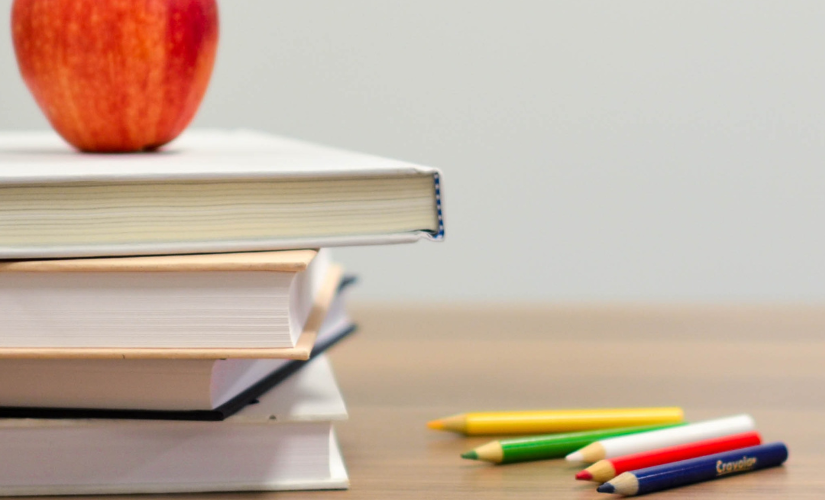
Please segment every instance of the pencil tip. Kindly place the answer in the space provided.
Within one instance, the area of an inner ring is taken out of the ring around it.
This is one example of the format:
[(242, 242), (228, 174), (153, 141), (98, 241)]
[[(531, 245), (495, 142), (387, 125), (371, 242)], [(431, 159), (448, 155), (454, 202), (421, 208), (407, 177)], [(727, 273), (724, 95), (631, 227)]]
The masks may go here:
[(593, 478), (592, 474), (588, 471), (586, 470), (582, 470), (575, 475), (576, 480), (592, 480)]
[(434, 420), (427, 423), (427, 427), (434, 430), (445, 430), (445, 425), (443, 421), (441, 420)]
[(476, 451), (472, 450), (461, 454), (461, 458), (477, 460), (478, 459), (478, 455)]
[(608, 482), (601, 485), (597, 488), (597, 492), (604, 493), (615, 493), (615, 489), (614, 485), (613, 485)]
[(578, 451), (566, 455), (565, 460), (570, 461), (584, 461), (584, 458), (582, 454)]

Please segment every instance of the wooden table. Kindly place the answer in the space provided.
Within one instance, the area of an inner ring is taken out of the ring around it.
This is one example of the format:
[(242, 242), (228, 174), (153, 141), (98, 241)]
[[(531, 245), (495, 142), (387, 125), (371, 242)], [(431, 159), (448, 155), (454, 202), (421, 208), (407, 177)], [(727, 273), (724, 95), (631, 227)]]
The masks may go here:
[(426, 421), (453, 413), (475, 410), (680, 405), (689, 419), (696, 420), (746, 412), (753, 414), (765, 440), (784, 440), (791, 451), (786, 466), (655, 494), (656, 499), (825, 499), (825, 307), (667, 307), (663, 306), (545, 307), (359, 307), (351, 309), (362, 330), (332, 352), (333, 363), (350, 410), (350, 421), (336, 425), (352, 484), (350, 491), (134, 496), (138, 499), (208, 498), (225, 500), (490, 499), (602, 499), (619, 498), (596, 493), (594, 485), (573, 480), (577, 468), (559, 460), (497, 466), (459, 459), (459, 453), (486, 442), (488, 438), (465, 438), (425, 429)]
[(484, 438), (465, 438), (425, 429), (426, 420), (464, 411), (496, 409), (682, 405), (689, 419), (696, 420), (746, 412), (753, 414), (765, 440), (785, 440), (791, 452), (786, 466), (656, 494), (656, 498), (703, 499), (760, 498), (783, 499), (825, 499), (825, 307), (560, 307), (406, 307), (353, 307), (353, 315), (362, 327), (357, 335), (334, 350), (333, 363), (351, 412), (350, 421), (337, 427), (352, 483), (350, 491), (274, 494), (277, 499), (485, 499), (502, 498), (581, 499), (612, 498), (595, 492), (594, 485), (573, 480), (577, 468), (559, 460), (497, 466), (459, 459), (459, 453), (489, 440)]

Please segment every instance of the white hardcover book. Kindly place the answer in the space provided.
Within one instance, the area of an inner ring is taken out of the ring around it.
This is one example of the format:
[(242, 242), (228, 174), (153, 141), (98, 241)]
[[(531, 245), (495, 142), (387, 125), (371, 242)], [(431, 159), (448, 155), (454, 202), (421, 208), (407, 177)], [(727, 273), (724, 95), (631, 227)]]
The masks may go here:
[(0, 348), (293, 348), (303, 331), (314, 302), (329, 275), (330, 263), (325, 251), (298, 250), (294, 251), (201, 255), (0, 262)]
[(322, 356), (261, 398), (259, 404), (249, 406), (223, 422), (149, 421), (93, 419), (79, 420), (4, 419), (0, 424), (0, 496), (163, 493), (348, 488), (348, 481), (331, 422), (346, 419), (346, 409), (327, 359)]
[(422, 238), (439, 239), (443, 236), (440, 177), (437, 169), (355, 153), (249, 131), (190, 130), (159, 152), (139, 154), (85, 154), (74, 151), (53, 132), (2, 132), (0, 141), (0, 258), (44, 258), (111, 255), (171, 254), (262, 250), (408, 242)]

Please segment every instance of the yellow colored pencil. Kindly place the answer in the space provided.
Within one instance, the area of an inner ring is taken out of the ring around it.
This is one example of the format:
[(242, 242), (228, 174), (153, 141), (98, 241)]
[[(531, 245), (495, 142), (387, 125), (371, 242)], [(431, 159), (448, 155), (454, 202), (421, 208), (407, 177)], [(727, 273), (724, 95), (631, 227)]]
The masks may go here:
[(677, 407), (656, 408), (579, 409), (535, 411), (497, 412), (481, 412), (460, 414), (431, 421), (427, 424), (430, 429), (445, 430), (470, 435), (488, 435), (533, 434), (582, 431), (611, 428), (676, 423), (683, 421), (683, 410)]

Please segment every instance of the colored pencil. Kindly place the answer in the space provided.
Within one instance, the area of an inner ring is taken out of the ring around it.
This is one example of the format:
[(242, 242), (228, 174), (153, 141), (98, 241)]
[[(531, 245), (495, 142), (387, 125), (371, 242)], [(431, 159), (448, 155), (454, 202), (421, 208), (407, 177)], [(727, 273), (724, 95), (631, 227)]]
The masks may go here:
[(599, 439), (655, 430), (686, 424), (684, 423), (645, 426), (627, 427), (589, 431), (543, 435), (496, 441), (485, 444), (461, 455), (463, 458), (479, 460), (497, 463), (509, 463), (558, 458), (563, 457), (567, 454)]
[(472, 435), (536, 434), (593, 430), (609, 428), (677, 423), (683, 420), (682, 408), (668, 407), (662, 408), (583, 409), (564, 410), (502, 412), (486, 412), (461, 414), (432, 421), (427, 424), (430, 429), (445, 430)]
[(761, 444), (761, 437), (756, 431), (700, 441), (691, 443), (608, 459), (601, 460), (576, 474), (576, 480), (590, 480), (602, 483), (612, 479), (621, 473), (708, 455), (754, 446)]
[(788, 458), (787, 446), (780, 442), (773, 443), (725, 452), (647, 468), (624, 473), (598, 487), (597, 491), (603, 493), (615, 493), (625, 495), (638, 495), (725, 477), (732, 475), (780, 465)]
[(689, 443), (696, 441), (751, 431), (755, 429), (755, 422), (751, 416), (743, 414), (731, 417), (705, 421), (671, 429), (666, 429), (628, 436), (624, 436), (597, 441), (577, 451), (567, 455), (566, 460), (573, 461), (595, 462), (602, 459), (643, 452), (666, 447)]

